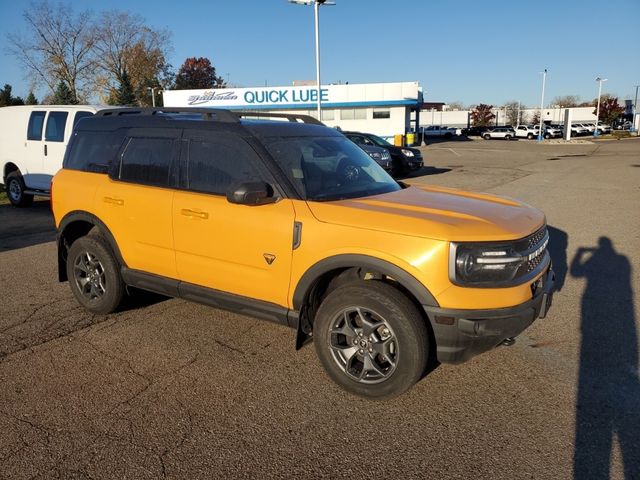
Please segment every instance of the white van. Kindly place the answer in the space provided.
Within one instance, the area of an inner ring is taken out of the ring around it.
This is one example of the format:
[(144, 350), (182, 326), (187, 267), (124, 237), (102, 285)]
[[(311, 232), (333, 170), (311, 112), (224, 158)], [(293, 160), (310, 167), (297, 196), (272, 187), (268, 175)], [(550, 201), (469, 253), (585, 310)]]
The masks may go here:
[(52, 177), (62, 166), (65, 149), (74, 126), (82, 118), (93, 115), (99, 110), (105, 108), (91, 105), (37, 105), (33, 106), (16, 106), (0, 108), (0, 164), (3, 182), (10, 202), (15, 206), (25, 206), (31, 204), (35, 194), (48, 196)]

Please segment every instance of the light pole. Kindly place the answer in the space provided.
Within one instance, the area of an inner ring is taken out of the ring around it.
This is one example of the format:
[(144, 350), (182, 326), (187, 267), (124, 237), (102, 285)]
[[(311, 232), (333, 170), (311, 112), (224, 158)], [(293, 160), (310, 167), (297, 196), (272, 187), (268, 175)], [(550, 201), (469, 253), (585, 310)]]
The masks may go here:
[(147, 87), (147, 90), (151, 91), (152, 99), (152, 106), (154, 107), (156, 106), (155, 97), (155, 90), (158, 89), (160, 94), (160, 87)]
[(547, 69), (544, 69), (543, 75), (542, 90), (541, 100), (540, 113), (540, 119), (539, 132), (537, 141), (542, 143), (543, 135), (544, 135), (543, 128), (543, 113), (544, 97), (545, 87), (546, 81)]
[(632, 112), (632, 123), (631, 130), (632, 132), (636, 131), (635, 128), (635, 120), (637, 109), (638, 89), (640, 85), (636, 85), (635, 88), (635, 95), (633, 107)]
[(596, 80), (599, 84), (598, 97), (596, 115), (596, 128), (595, 128), (593, 136), (596, 137), (599, 135), (598, 122), (599, 124), (599, 115), (600, 105), (601, 95), (602, 83), (608, 80), (600, 77), (597, 77)]
[(316, 68), (316, 78), (317, 100), (317, 112), (318, 120), (322, 121), (321, 104), (321, 91), (320, 68), (319, 30), (319, 5), (335, 5), (335, 2), (323, 0), (287, 0), (291, 3), (303, 5), (309, 5), (313, 4), (314, 8), (315, 28), (315, 46)]

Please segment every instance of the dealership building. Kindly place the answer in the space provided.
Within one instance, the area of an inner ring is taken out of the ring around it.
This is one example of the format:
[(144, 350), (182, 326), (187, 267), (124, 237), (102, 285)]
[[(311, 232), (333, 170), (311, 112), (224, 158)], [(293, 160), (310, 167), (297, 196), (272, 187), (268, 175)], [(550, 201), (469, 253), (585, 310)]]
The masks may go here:
[[(339, 127), (343, 130), (365, 131), (388, 138), (411, 131), (415, 131), (420, 123), (420, 109), (423, 102), (422, 89), (417, 82), (396, 82), (388, 83), (321, 85), (322, 122), (331, 127)], [(164, 107), (193, 107), (222, 108), (235, 110), (262, 111), (274, 113), (288, 113), (307, 114), (317, 118), (317, 88), (313, 85), (295, 86), (211, 89), (203, 90), (167, 90), (163, 92)]]

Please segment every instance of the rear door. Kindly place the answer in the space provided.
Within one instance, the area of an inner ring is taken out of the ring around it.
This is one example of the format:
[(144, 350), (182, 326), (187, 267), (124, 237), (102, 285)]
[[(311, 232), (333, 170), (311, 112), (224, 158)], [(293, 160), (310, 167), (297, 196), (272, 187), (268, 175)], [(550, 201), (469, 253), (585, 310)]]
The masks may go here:
[(70, 127), (71, 122), (70, 115), (70, 111), (54, 110), (48, 113), (47, 117), (44, 137), (43, 160), (41, 171), (38, 177), (40, 188), (48, 190), (52, 177), (61, 168), (66, 146), (66, 140), (69, 136), (67, 131)]
[(292, 200), (284, 198), (268, 205), (252, 206), (233, 204), (226, 199), (226, 193), (239, 183), (263, 181), (275, 186), (275, 182), (254, 150), (240, 135), (228, 130), (223, 133), (209, 130), (185, 130), (182, 143), (181, 169), (183, 173), (185, 190), (176, 192), (173, 205), (173, 226), (177, 267), (180, 280), (193, 284), (286, 306), (289, 288), (294, 222), (295, 216)]

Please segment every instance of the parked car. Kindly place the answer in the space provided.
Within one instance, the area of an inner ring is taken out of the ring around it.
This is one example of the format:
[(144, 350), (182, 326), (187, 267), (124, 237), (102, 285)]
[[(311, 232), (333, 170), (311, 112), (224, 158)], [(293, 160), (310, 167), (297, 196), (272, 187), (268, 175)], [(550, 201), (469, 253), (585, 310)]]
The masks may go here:
[(571, 127), (571, 136), (582, 136), (588, 134), (588, 130), (580, 124), (578, 123), (572, 123), (570, 129)]
[(442, 137), (449, 138), (453, 136), (458, 136), (462, 135), (462, 129), (458, 128), (436, 125), (431, 125), (429, 126), (421, 127), (423, 136), (426, 137)]
[(470, 127), (462, 130), (462, 134), (464, 135), (471, 136), (482, 136), (482, 134), (490, 129), (492, 127), (484, 126), (472, 126)]
[(395, 146), (383, 139), (375, 135), (367, 133), (344, 131), (343, 134), (358, 145), (374, 146), (383, 148), (388, 151), (391, 157), (392, 164), (392, 168), (391, 172), (393, 176), (399, 176), (408, 173), (413, 170), (418, 170), (424, 166), (422, 154), (419, 149), (410, 147), (401, 147)]
[[(350, 393), (373, 399), (387, 399), (405, 392), (438, 363), (460, 363), (502, 344), (508, 345), (538, 318), (544, 318), (550, 306), (555, 281), (548, 249), (549, 236), (543, 212), (514, 199), (424, 185), (411, 186), (394, 181), (361, 149), (338, 132), (308, 116), (279, 114), (292, 122), (263, 120), (278, 114), (203, 109), (114, 109), (81, 121), (70, 142), (62, 169), (53, 178), (52, 208), (57, 232), (58, 281), (67, 282), (76, 301), (92, 314), (106, 315), (119, 309), (131, 286), (264, 319), (294, 328), (296, 349), (310, 341), (329, 377)], [(228, 317), (231, 332), (235, 320)]]
[(482, 137), (486, 140), (493, 139), (499, 139), (510, 140), (515, 138), (515, 132), (512, 128), (502, 127), (496, 127), (483, 133)]
[(387, 150), (377, 146), (364, 144), (356, 144), (361, 148), (377, 163), (384, 169), (388, 172), (392, 172), (392, 162), (390, 154)]
[(537, 138), (539, 130), (539, 126), (535, 127), (531, 125), (520, 125), (515, 128), (515, 137), (520, 138), (534, 139)]
[(611, 133), (612, 129), (610, 125), (606, 124), (603, 122), (599, 121), (597, 125), (598, 125), (598, 129), (600, 133), (605, 134)]
[(10, 203), (14, 206), (21, 207), (31, 205), (34, 195), (48, 196), (52, 177), (62, 166), (65, 149), (74, 126), (83, 118), (94, 115), (101, 107), (89, 105), (65, 106), (47, 105), (37, 105), (33, 106), (14, 106), (0, 108), (0, 165), (2, 169), (2, 180)]
[(587, 134), (593, 134), (595, 131), (595, 125), (590, 123), (581, 123), (577, 125), (581, 125), (587, 132)]
[(544, 138), (548, 139), (551, 138), (558, 138), (563, 136), (563, 129), (552, 125), (546, 125), (545, 127), (544, 134)]
[(616, 130), (630, 130), (632, 127), (632, 122), (628, 120), (624, 120), (626, 121), (620, 121), (615, 123), (614, 128)]

